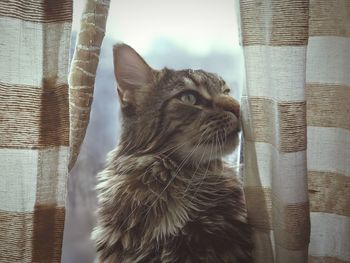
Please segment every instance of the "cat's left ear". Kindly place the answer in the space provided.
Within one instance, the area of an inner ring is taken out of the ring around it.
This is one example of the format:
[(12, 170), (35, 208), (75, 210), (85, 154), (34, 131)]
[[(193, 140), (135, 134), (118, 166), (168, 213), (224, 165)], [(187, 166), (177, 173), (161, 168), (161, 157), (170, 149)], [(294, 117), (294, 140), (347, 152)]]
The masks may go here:
[(134, 49), (129, 46), (125, 44), (118, 44), (113, 47), (114, 63), (114, 68), (115, 76), (117, 80), (118, 84), (118, 93), (122, 107), (131, 106), (137, 107), (142, 103), (145, 98), (146, 93), (146, 89), (149, 89), (152, 85), (154, 81), (154, 71), (145, 61)]

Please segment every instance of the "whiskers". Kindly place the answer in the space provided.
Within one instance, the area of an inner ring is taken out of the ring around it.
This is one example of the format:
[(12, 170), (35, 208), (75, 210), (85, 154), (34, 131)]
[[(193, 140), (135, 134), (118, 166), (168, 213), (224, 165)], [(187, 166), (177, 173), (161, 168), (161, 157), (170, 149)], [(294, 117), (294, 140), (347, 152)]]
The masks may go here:
[[(219, 157), (223, 156), (223, 144), (225, 141), (224, 136), (223, 138), (219, 131), (215, 132), (215, 137), (212, 141), (211, 139), (209, 161), (207, 162), (206, 167), (204, 172), (200, 173), (199, 174), (203, 175), (199, 179), (195, 176), (200, 167), (202, 158), (200, 160), (198, 163), (196, 168), (192, 175), (191, 179), (188, 183), (187, 187), (183, 194), (182, 198), (185, 198), (188, 193), (190, 188), (196, 186), (196, 190), (192, 191), (192, 195), (189, 201), (193, 201), (196, 197), (203, 183), (206, 179), (209, 173), (209, 169), (212, 162), (210, 161), (216, 161), (211, 159), (217, 159), (218, 156), (220, 160), (218, 161), (221, 162), (221, 158)], [(216, 169), (216, 174), (221, 174), (224, 168), (223, 166), (220, 166), (220, 169)], [(220, 180), (219, 177), (215, 180), (214, 184)], [(202, 157), (205, 156), (203, 152)], [(206, 139), (209, 140), (209, 138)], [(222, 135), (225, 136), (227, 135)], [(218, 164), (213, 164), (216, 165)]]
[[(200, 138), (198, 142), (193, 148), (185, 157), (178, 166), (176, 170), (172, 173), (171, 172), (171, 177), (167, 182), (167, 183), (161, 191), (157, 195), (155, 199), (148, 208), (146, 214), (146, 218), (150, 212), (155, 205), (160, 199), (162, 195), (168, 188), (182, 170), (183, 168), (189, 161), (193, 155), (198, 150), (199, 146), (203, 143), (203, 139), (206, 135), (208, 131), (204, 130), (200, 135)], [(166, 161), (166, 160), (169, 156), (182, 149), (186, 144), (190, 143), (190, 139), (178, 145), (170, 147), (169, 147), (158, 153), (151, 154), (161, 160)], [(121, 228), (123, 228), (133, 214), (134, 214), (138, 207), (134, 207), (127, 217), (124, 220), (120, 227)], [(152, 167), (153, 162), (142, 175), (139, 176), (143, 176), (146, 174), (150, 171)], [(199, 167), (199, 162), (198, 165)]]
[[(195, 199), (210, 171), (210, 167), (212, 164), (212, 160), (222, 156), (223, 152), (223, 146), (225, 139), (226, 133), (220, 133), (219, 131), (215, 131), (215, 133), (208, 127), (201, 132), (197, 138), (199, 138), (194, 146), (191, 146), (191, 150), (182, 158), (180, 163), (176, 164), (173, 160), (171, 164), (172, 167), (177, 166), (175, 171), (170, 171), (170, 177), (167, 178), (165, 186), (155, 194), (154, 200), (151, 201), (147, 208), (145, 215), (146, 219), (152, 210), (161, 199), (163, 199), (163, 195), (171, 185), (176, 178), (180, 180), (184, 183), (185, 187), (180, 193), (179, 198), (183, 201), (189, 194), (191, 197), (187, 199), (190, 203)], [(150, 172), (154, 163), (157, 159), (166, 163), (172, 160), (170, 156), (182, 150), (185, 146), (190, 144), (194, 140), (191, 138), (178, 145), (168, 147), (157, 153), (152, 153), (152, 156), (156, 157), (155, 161), (151, 163), (144, 173), (140, 175), (142, 177), (146, 175)], [(129, 214), (123, 221), (120, 228), (124, 227), (135, 212), (139, 207), (135, 205)], [(184, 172), (181, 177), (179, 175), (190, 161), (192, 162), (191, 166), (193, 169), (186, 170), (187, 176)], [(197, 158), (192, 158), (195, 154)], [(203, 145), (205, 145), (205, 149), (202, 148)], [(198, 151), (202, 149), (202, 153)]]
[[(208, 173), (210, 164), (210, 159), (211, 161), (214, 145), (214, 143), (212, 142), (210, 150), (210, 154), (207, 165), (202, 177), (199, 181), (198, 186), (197, 186), (195, 191), (192, 196), (191, 195), (190, 201), (194, 201), (193, 200), (196, 196), (198, 192), (198, 191), (206, 178), (206, 177)], [(200, 164), (200, 162), (198, 165), (199, 168)], [(188, 188), (192, 186), (190, 185), (189, 185)], [(194, 175), (191, 177), (194, 178)]]
[[(176, 171), (175, 171), (170, 179), (166, 185), (160, 193), (159, 196), (161, 196), (167, 189), (177, 176), (179, 174), (181, 170), (190, 159), (191, 156), (195, 153), (202, 141), (202, 139), (206, 132), (206, 130), (204, 130), (198, 142), (195, 146), (185, 157), (181, 162), (178, 167)], [(148, 210), (146, 214), (146, 217), (148, 214), (156, 203), (158, 202), (160, 197), (158, 197), (151, 205)]]

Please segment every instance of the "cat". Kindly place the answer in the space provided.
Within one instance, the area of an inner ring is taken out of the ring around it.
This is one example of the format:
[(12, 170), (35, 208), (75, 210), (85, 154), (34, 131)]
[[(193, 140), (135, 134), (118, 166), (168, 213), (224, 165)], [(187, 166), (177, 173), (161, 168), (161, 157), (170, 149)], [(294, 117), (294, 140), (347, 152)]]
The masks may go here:
[(118, 44), (113, 47), (115, 73), (122, 117), (122, 134), (117, 148), (109, 153), (106, 169), (99, 174), (99, 182), (97, 187), (99, 206), (97, 213), (97, 224), (91, 237), (95, 240), (100, 262), (113, 263), (163, 263), (230, 262), (245, 263), (252, 262), (251, 228), (248, 222), (242, 188), (233, 171), (221, 158), (233, 151), (239, 142), (240, 123), (239, 118), (240, 111), (238, 102), (229, 96), (230, 89), (223, 79), (217, 75), (200, 70), (181, 70), (177, 71), (165, 68), (159, 71), (152, 69), (134, 49), (125, 44)]

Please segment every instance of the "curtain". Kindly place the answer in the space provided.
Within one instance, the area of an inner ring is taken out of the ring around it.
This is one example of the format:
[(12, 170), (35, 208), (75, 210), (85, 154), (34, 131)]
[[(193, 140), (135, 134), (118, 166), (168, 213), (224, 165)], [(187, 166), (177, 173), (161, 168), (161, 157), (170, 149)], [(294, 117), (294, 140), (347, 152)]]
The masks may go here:
[(242, 110), (245, 139), (244, 145), (245, 151), (245, 192), (249, 217), (254, 230), (255, 249), (254, 254), (256, 262), (300, 263), (305, 262), (339, 263), (350, 262), (350, 1), (346, 0), (240, 0), (238, 4), (240, 16), (241, 38), (245, 61), (246, 80), (242, 98)]
[[(0, 262), (60, 262), (65, 214), (66, 184), (69, 167), (73, 166), (88, 124), (91, 101), (91, 95), (84, 91), (91, 91), (94, 82), (100, 46), (104, 35), (105, 20), (109, 5), (108, 0), (88, 0), (86, 9), (91, 13), (85, 13), (82, 22), (80, 40), (75, 57), (70, 82), (73, 87), (68, 87), (68, 73), (72, 12), (72, 0), (33, 0), (29, 1), (19, 0), (0, 1)], [(79, 75), (76, 71), (82, 71), (84, 76)]]
[(85, 7), (80, 22), (80, 27), (69, 76), (70, 96), (70, 120), (71, 124), (70, 137), (70, 151), (69, 170), (71, 170), (77, 159), (86, 131), (89, 121), (95, 81), (101, 46), (105, 33), (106, 22), (109, 10), (110, 0), (86, 0)]
[(68, 172), (69, 132), (69, 109), (67, 80), (72, 14), (72, 0), (57, 1), (41, 0), (24, 1), (12, 0), (0, 1), (0, 262), (60, 262), (61, 247), (65, 214), (66, 179)]

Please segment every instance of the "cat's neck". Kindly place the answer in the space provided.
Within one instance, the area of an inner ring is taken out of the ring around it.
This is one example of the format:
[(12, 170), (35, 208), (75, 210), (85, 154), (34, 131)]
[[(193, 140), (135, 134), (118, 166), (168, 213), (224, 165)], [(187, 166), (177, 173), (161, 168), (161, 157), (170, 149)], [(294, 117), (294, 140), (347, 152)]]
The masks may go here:
[(179, 169), (189, 171), (193, 171), (200, 172), (200, 171), (213, 173), (218, 174), (222, 173), (226, 168), (225, 162), (220, 158), (215, 159), (206, 161), (199, 162), (195, 160), (188, 158), (182, 158), (178, 156), (160, 152), (161, 153), (137, 153), (139, 152), (125, 154), (123, 151), (116, 150), (113, 155), (110, 159), (118, 162), (122, 166), (126, 164), (137, 163), (142, 166), (146, 167), (151, 164), (155, 161), (160, 161), (168, 164), (175, 169)]

